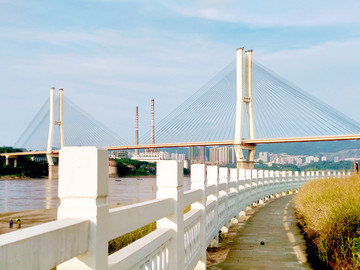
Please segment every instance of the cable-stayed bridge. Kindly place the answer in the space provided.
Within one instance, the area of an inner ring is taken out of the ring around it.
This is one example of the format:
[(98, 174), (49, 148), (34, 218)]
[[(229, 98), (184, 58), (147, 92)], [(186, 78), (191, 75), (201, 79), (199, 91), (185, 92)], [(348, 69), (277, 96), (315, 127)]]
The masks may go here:
[[(237, 50), (236, 59), (222, 70), (206, 84), (176, 108), (166, 117), (157, 124), (155, 134), (156, 144), (150, 144), (150, 131), (144, 133), (140, 145), (131, 144), (107, 128), (69, 100), (59, 96), (58, 100), (54, 100), (54, 95), (50, 99), (50, 103), (58, 102), (63, 105), (50, 109), (46, 102), (18, 140), (15, 146), (37, 151), (16, 154), (56, 154), (58, 149), (63, 145), (72, 146), (93, 145), (113, 150), (202, 146), (235, 145), (238, 164), (243, 167), (251, 167), (255, 154), (255, 148), (256, 144), (344, 140), (355, 140), (360, 139), (360, 124), (320, 100), (264, 67), (259, 63), (252, 60), (252, 51), (245, 51), (241, 48)], [(64, 134), (49, 131), (49, 119), (50, 125), (58, 125)], [(244, 157), (243, 150), (249, 150), (246, 161)], [(55, 121), (54, 115), (60, 115), (61, 120)], [(51, 145), (49, 145), (51, 135)]]

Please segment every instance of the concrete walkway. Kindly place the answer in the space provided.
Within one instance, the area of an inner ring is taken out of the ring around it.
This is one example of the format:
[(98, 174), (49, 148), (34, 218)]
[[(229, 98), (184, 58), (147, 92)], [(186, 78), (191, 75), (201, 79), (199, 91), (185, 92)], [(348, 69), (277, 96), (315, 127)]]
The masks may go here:
[[(212, 270), (243, 269), (272, 269), (276, 270), (283, 269), (312, 269), (307, 261), (306, 248), (305, 242), (297, 226), (297, 221), (295, 217), (292, 199), (294, 195), (288, 195), (271, 201), (259, 207), (255, 210), (251, 210), (253, 213), (247, 221), (240, 225), (236, 235), (231, 244), (230, 250), (224, 262), (208, 268)], [(263, 240), (263, 245), (260, 244)]]

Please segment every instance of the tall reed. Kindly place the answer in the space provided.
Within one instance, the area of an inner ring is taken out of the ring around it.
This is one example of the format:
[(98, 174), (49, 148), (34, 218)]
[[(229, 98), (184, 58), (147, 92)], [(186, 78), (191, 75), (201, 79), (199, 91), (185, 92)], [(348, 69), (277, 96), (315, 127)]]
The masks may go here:
[(334, 269), (360, 269), (360, 176), (354, 176), (338, 179), (334, 178), (314, 181), (308, 183), (303, 186), (295, 198), (295, 207), (300, 223), (310, 239), (317, 248), (317, 254), (319, 259)]

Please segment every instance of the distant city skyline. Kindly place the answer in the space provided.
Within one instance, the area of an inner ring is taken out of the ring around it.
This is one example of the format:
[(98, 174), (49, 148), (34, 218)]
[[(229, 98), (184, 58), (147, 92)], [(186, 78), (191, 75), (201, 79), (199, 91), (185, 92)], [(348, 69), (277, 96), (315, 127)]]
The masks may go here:
[(139, 105), (140, 138), (149, 127), (150, 101), (153, 97), (157, 101), (155, 124), (202, 86), (214, 75), (234, 59), (236, 47), (254, 48), (254, 59), (355, 120), (359, 122), (360, 109), (357, 96), (360, 88), (360, 56), (357, 52), (360, 47), (360, 3), (356, 1), (341, 2), (337, 1), (272, 1), (264, 2), (230, 1), (183, 1), (179, 3), (172, 1), (90, 1), (30, 2), (21, 0), (1, 1), (0, 82), (0, 145), (12, 146), (33, 118), (48, 97), (50, 87), (63, 88), (65, 96), (131, 143), (134, 141), (134, 109)]

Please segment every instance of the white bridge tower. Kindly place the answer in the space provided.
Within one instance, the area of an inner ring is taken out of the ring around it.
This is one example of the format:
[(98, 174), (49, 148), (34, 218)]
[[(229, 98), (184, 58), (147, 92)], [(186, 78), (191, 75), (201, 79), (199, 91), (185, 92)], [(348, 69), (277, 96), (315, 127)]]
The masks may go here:
[(61, 87), (59, 90), (59, 117), (57, 122), (55, 119), (55, 88), (51, 88), (50, 91), (50, 101), (49, 124), (49, 128), (47, 148), (47, 153), (46, 155), (49, 167), (49, 180), (51, 180), (55, 178), (57, 178), (55, 171), (57, 172), (57, 166), (54, 166), (52, 150), (53, 146), (54, 126), (57, 125), (59, 126), (60, 138), (60, 148), (64, 147), (65, 143), (64, 137), (63, 120), (63, 90)]
[[(236, 91), (237, 95), (236, 108), (235, 131), (235, 138), (234, 145), (237, 162), (237, 168), (253, 169), (255, 157), (255, 145), (244, 145), (242, 141), (244, 126), (244, 113), (246, 109), (248, 139), (255, 139), (254, 113), (253, 112), (253, 100), (252, 77), (252, 50), (245, 51), (245, 75), (244, 72), (244, 48), (239, 48), (236, 52)], [(248, 150), (247, 158), (245, 161), (243, 150)], [(244, 74), (245, 76), (245, 92), (244, 89)], [(244, 109), (244, 103), (245, 105), (245, 110)]]

